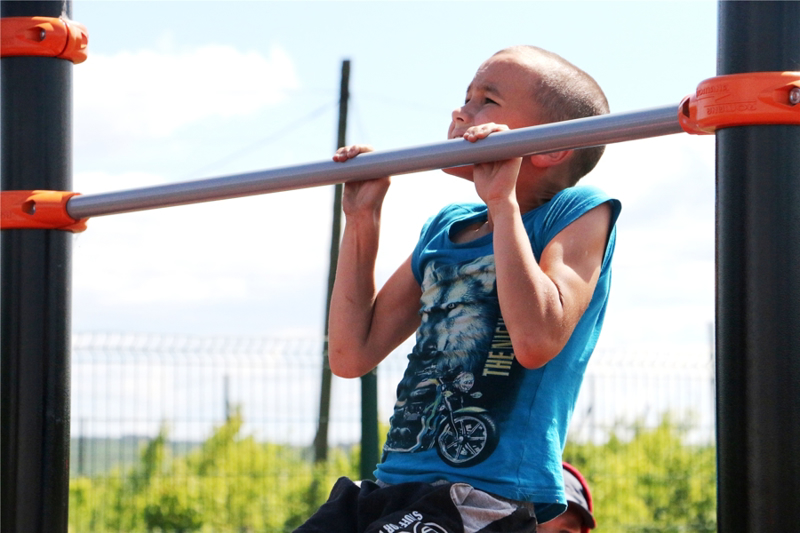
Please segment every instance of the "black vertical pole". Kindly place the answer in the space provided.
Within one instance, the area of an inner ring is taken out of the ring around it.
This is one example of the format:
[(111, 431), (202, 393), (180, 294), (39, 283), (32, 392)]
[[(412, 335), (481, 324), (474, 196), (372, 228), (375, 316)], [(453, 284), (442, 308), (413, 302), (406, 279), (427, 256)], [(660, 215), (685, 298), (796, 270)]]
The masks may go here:
[[(0, 377), (1, 448), (0, 453), (0, 513), (3, 533), (66, 532), (68, 515), (70, 295), (71, 234), (62, 230), (2, 230), (0, 245), (2, 303), (0, 307), (2, 362)], [(69, 60), (45, 57), (4, 57), (1, 62), (2, 190), (48, 189), (68, 191), (72, 188), (71, 165), (71, 89), (73, 64)], [(1, 17), (69, 15), (70, 3), (62, 1), (3, 1), (0, 5)]]
[[(336, 184), (333, 189), (334, 195), (329, 267), (325, 315), (323, 349), (323, 360), (320, 393), (318, 428), (314, 441), (315, 461), (323, 461), (327, 458), (330, 405), (332, 378), (328, 358), (328, 323), (331, 298), (338, 260), (341, 237), (342, 202), (343, 184)], [(349, 97), (350, 60), (343, 60), (341, 70), (340, 93), (337, 138), (337, 148), (345, 146)]]
[[(799, 530), (800, 514), (800, 364), (800, 126), (769, 125), (728, 128), (717, 131), (717, 363), (718, 529), (725, 533)], [(762, 71), (800, 71), (800, 2), (720, 2), (719, 7), (718, 75)]]
[(374, 473), (375, 467), (379, 461), (378, 422), (377, 391), (377, 367), (368, 373), (361, 377), (361, 440), (360, 463), (360, 479), (375, 479)]

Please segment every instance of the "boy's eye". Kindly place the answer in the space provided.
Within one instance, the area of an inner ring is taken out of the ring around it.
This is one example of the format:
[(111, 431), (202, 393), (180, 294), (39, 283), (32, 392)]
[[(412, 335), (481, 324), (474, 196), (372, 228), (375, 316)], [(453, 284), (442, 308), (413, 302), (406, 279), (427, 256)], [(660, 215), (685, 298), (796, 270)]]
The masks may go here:
[[(483, 103), (486, 104), (492, 104), (499, 105), (496, 101), (490, 98), (483, 97)], [(471, 100), (470, 96), (464, 100), (464, 105), (467, 105)]]

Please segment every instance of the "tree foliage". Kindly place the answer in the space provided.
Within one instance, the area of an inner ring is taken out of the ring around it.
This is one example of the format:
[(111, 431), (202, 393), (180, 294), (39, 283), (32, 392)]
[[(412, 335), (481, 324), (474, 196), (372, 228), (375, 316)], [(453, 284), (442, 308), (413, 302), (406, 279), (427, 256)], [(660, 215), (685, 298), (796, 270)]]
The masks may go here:
[(356, 476), (358, 451), (333, 450), (327, 463), (315, 464), (306, 457), (307, 451), (299, 448), (258, 442), (251, 436), (241, 436), (242, 418), (236, 413), (197, 449), (181, 457), (173, 457), (168, 453), (166, 428), (142, 450), (139, 462), (125, 471), (115, 470), (106, 476), (74, 478), (70, 483), (70, 532), (237, 532), (275, 532), (290, 531), (300, 524), (324, 502), (333, 483), (341, 475)]
[[(716, 481), (715, 450), (712, 445), (692, 445), (685, 443), (689, 425), (678, 423), (668, 413), (656, 428), (647, 429), (640, 423), (613, 431), (608, 442), (601, 444), (568, 442), (563, 458), (583, 472), (591, 486), (598, 526), (596, 531), (666, 533), (689, 531), (696, 532), (716, 532)], [(632, 437), (625, 439), (620, 437), (620, 433), (632, 433)]]
[[(170, 454), (166, 427), (140, 451), (139, 460), (134, 466), (115, 470), (103, 476), (73, 478), (70, 483), (70, 533), (137, 532), (290, 532), (321, 506), (338, 476), (358, 476), (359, 449), (331, 450), (328, 461), (315, 464), (307, 449), (260, 442), (242, 432), (242, 417), (236, 413), (195, 450), (179, 456)], [(686, 444), (687, 428), (666, 415), (657, 428), (645, 429), (642, 424), (620, 426), (604, 444), (568, 442), (564, 458), (579, 468), (591, 483), (599, 532), (715, 532), (715, 452), (713, 447)]]

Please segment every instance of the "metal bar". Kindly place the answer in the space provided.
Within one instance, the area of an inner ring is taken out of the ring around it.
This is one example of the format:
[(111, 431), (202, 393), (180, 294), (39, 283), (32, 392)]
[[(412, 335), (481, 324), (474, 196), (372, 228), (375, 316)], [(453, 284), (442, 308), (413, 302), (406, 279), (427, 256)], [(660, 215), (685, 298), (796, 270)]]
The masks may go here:
[(498, 133), (476, 143), (459, 139), (397, 150), (364, 154), (345, 163), (328, 161), (242, 174), (115, 192), (72, 197), (67, 204), (67, 214), (76, 219), (253, 195), (370, 179), (386, 175), (396, 175), (504, 159), (530, 154), (601, 145), (683, 132), (678, 121), (678, 104), (648, 110), (606, 115), (524, 128)]
[[(70, 274), (72, 237), (68, 232), (53, 230), (8, 229), (0, 234), (1, 285), (2, 297), (0, 308), (2, 359), (0, 370), (0, 443), (0, 531), (12, 533), (66, 532), (68, 528), (68, 492), (70, 381)], [(71, 109), (72, 61), (57, 58), (18, 56), (0, 60), (2, 162), (0, 168), (2, 190), (72, 190)], [(3, 1), (0, 5), (1, 17), (26, 16), (58, 17), (69, 12), (70, 2), (24, 1)]]
[[(718, 530), (727, 533), (797, 530), (800, 514), (797, 497), (800, 492), (800, 454), (796, 453), (800, 435), (800, 357), (797, 346), (800, 339), (800, 277), (797, 272), (800, 253), (800, 126), (770, 125), (727, 128), (717, 131), (717, 297), (716, 301), (717, 391)], [(800, 2), (734, 2), (720, 1), (719, 6), (719, 38), (718, 61), (719, 75), (766, 71), (800, 71)]]

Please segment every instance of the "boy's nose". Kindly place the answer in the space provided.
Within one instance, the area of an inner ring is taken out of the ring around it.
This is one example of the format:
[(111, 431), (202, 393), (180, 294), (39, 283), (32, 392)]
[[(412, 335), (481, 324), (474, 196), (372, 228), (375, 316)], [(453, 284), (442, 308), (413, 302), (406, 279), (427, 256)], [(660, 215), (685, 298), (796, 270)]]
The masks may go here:
[(466, 106), (461, 106), (461, 107), (454, 109), (452, 113), (452, 120), (455, 124), (455, 122), (466, 122), (468, 119), (468, 114), (465, 109)]

